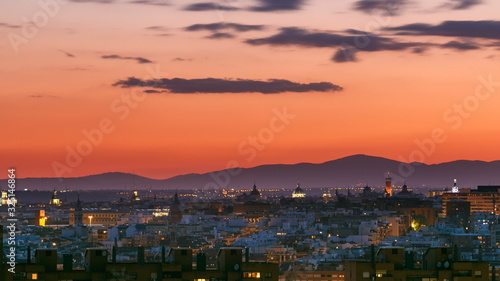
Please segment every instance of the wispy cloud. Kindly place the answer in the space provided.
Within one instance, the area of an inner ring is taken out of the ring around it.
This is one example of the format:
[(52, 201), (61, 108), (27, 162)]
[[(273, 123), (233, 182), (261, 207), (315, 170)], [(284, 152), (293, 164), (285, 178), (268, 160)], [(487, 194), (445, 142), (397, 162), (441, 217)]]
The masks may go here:
[(152, 61), (148, 59), (140, 57), (126, 57), (118, 55), (104, 55), (100, 57), (104, 59), (118, 59), (131, 60), (135, 60), (139, 63), (141, 64), (148, 63), (152, 63)]
[(397, 31), (396, 35), (412, 35), (431, 36), (460, 37), (479, 38), (500, 40), (500, 21), (446, 21), (436, 25), (420, 23), (410, 24), (396, 27), (386, 28), (386, 30), (393, 31)]
[(213, 39), (230, 39), (236, 37), (233, 34), (224, 32), (216, 32), (212, 34), (206, 37), (206, 38)]
[(370, 14), (374, 13), (378, 13), (386, 15), (398, 15), (405, 7), (409, 2), (406, 0), (360, 0), (355, 3), (353, 7), (354, 10)]
[(22, 27), (19, 25), (13, 25), (6, 23), (0, 22), (0, 27), (11, 28), (13, 29), (20, 28)]
[(131, 1), (128, 3), (137, 4), (153, 5), (156, 6), (170, 6), (170, 2), (165, 0), (133, 0), (135, 1)]
[(446, 48), (453, 49), (461, 51), (474, 50), (482, 48), (478, 45), (472, 42), (461, 42), (453, 40), (441, 45), (442, 48)]
[(196, 24), (189, 26), (184, 29), (187, 31), (196, 31), (205, 30), (214, 31), (225, 30), (230, 29), (239, 32), (244, 32), (258, 30), (262, 30), (266, 27), (263, 25), (251, 25), (234, 23), (230, 23), (216, 22), (218, 23), (202, 24)]
[(61, 50), (58, 50), (63, 53), (68, 57), (76, 57), (74, 55), (65, 51)]
[(465, 10), (475, 6), (483, 3), (483, 0), (449, 0), (449, 1), (441, 5), (441, 8), (445, 8), (453, 10)]
[(114, 0), (69, 0), (70, 2), (81, 3), (94, 3), (109, 4), (115, 2)]
[(274, 94), (286, 92), (326, 92), (341, 91), (342, 87), (329, 82), (307, 83), (299, 83), (281, 79), (270, 79), (265, 81), (244, 79), (225, 79), (213, 78), (191, 79), (177, 78), (169, 79), (165, 78), (161, 79), (143, 80), (133, 77), (129, 77), (128, 79), (119, 81), (113, 84), (113, 86), (130, 87), (143, 87), (166, 90), (170, 93), (184, 94), (205, 93), (251, 93)]
[(197, 3), (191, 4), (185, 7), (184, 10), (189, 11), (208, 11), (213, 10), (228, 11), (232, 11), (239, 10), (239, 8), (225, 5), (215, 2), (199, 2), (201, 3)]
[(260, 12), (270, 12), (281, 11), (300, 10), (303, 5), (306, 1), (304, 0), (258, 0), (259, 4), (258, 6), (253, 6), (255, 7), (250, 8), (250, 10)]

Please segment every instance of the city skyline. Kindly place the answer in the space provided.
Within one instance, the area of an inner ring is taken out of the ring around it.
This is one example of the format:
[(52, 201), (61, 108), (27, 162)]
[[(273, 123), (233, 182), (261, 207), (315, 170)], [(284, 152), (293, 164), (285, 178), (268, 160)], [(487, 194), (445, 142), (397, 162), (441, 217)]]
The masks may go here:
[(233, 167), (253, 167), (266, 164), (320, 163), (355, 154), (375, 155), (404, 162), (415, 161), (434, 164), (463, 159), (488, 161), (499, 160), (500, 118), (496, 111), (500, 107), (498, 57), (500, 34), (499, 3), (495, 1), (314, 1), (240, 0), (214, 1), (66, 1), (48, 0), (44, 1), (3, 1), (0, 6), (2, 12), (0, 51), (2, 86), (0, 110), (3, 122), (0, 150), (2, 169), (16, 167), (18, 177), (77, 177), (114, 171), (132, 173), (157, 179), (190, 173), (205, 173)]

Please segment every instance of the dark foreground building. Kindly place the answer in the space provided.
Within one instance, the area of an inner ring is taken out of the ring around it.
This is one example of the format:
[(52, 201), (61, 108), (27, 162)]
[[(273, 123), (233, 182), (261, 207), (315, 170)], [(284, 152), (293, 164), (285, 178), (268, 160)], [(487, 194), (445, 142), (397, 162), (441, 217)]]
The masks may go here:
[(0, 265), (0, 281), (24, 280), (64, 281), (66, 280), (77, 281), (137, 280), (142, 281), (160, 281), (164, 280), (177, 281), (278, 281), (279, 265), (274, 263), (248, 262), (248, 255), (243, 255), (243, 248), (232, 247), (228, 248), (221, 248), (217, 253), (217, 268), (207, 268), (206, 256), (201, 252), (197, 254), (194, 263), (193, 250), (189, 248), (174, 248), (166, 255), (162, 254), (162, 262), (152, 263), (145, 263), (144, 248), (138, 247), (137, 262), (133, 263), (116, 263), (115, 250), (111, 254), (111, 262), (108, 262), (108, 250), (101, 248), (88, 248), (85, 255), (85, 268), (77, 269), (73, 267), (73, 258), (70, 254), (63, 255), (63, 261), (62, 268), (58, 268), (58, 257), (56, 249), (36, 249), (34, 261), (15, 265), (15, 274), (8, 271), (10, 267), (5, 259)]

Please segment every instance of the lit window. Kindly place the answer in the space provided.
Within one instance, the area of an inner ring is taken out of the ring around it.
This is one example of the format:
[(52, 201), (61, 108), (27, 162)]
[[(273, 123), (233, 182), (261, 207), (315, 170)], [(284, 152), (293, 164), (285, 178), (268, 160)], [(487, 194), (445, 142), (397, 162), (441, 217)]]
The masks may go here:
[(244, 278), (260, 278), (260, 272), (244, 272), (243, 275)]
[(37, 280), (38, 278), (38, 274), (36, 273), (30, 273), (32, 274), (28, 275), (29, 279), (33, 280)]
[(194, 281), (206, 281), (209, 279), (194, 279)]

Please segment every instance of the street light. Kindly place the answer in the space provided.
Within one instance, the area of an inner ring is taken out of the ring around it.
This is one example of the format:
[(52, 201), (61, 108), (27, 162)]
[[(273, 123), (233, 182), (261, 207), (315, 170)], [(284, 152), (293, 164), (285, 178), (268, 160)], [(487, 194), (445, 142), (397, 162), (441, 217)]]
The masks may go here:
[(89, 227), (93, 226), (92, 225), (92, 220), (93, 216), (88, 216), (89, 220)]

